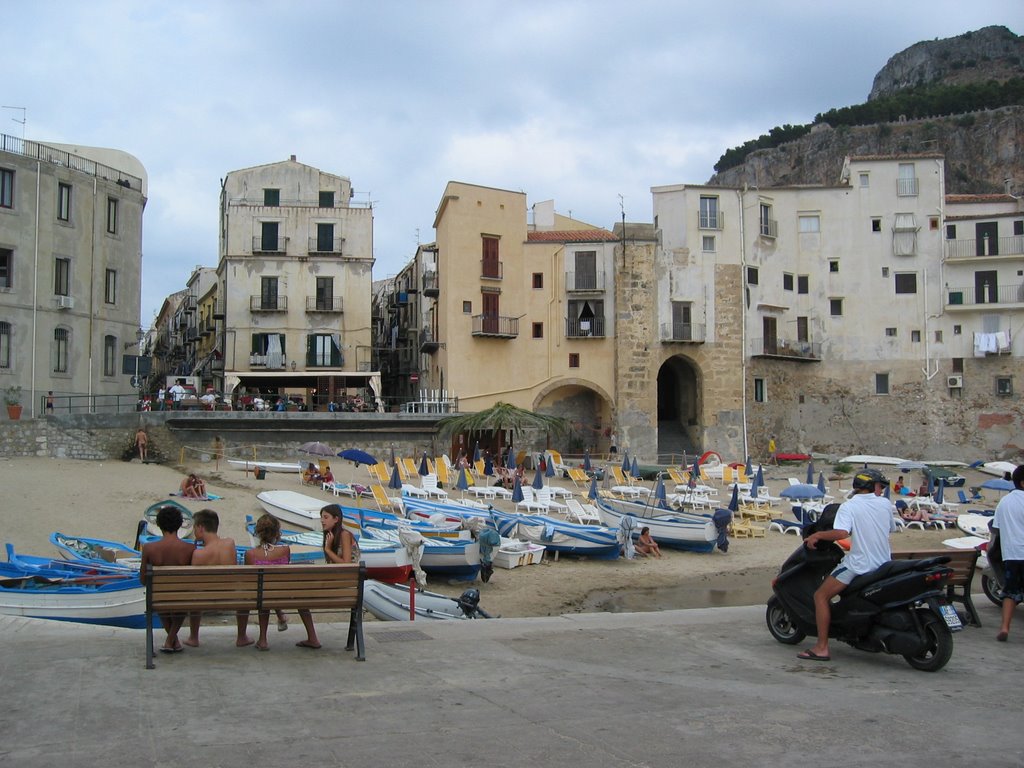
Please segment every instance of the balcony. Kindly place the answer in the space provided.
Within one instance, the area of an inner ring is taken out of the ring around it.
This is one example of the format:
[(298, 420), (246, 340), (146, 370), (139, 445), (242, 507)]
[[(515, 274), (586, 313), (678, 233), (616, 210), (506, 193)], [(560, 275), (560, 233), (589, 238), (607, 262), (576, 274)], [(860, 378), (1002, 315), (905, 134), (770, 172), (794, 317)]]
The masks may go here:
[(193, 326), (186, 329), (185, 335), (185, 339), (186, 343), (190, 343), (194, 342), (198, 339), (199, 335), (199, 328)]
[(665, 323), (660, 326), (660, 340), (664, 343), (704, 343), (706, 340), (706, 335), (705, 326), (701, 324), (683, 323)]
[(980, 292), (976, 286), (960, 287), (945, 287), (946, 297), (945, 309), (951, 311), (975, 309), (981, 306), (990, 311), (996, 308), (1000, 309), (1015, 310), (1024, 308), (1024, 283), (1016, 285), (995, 287), (983, 285)]
[(192, 312), (196, 310), (197, 306), (197, 296), (193, 294), (186, 294), (183, 298), (181, 308), (184, 312)]
[(566, 291), (571, 292), (601, 292), (605, 291), (605, 275), (602, 269), (595, 272), (586, 271), (582, 272), (566, 272)]
[(287, 251), (287, 243), (289, 238), (284, 236), (265, 237), (259, 235), (253, 236), (252, 243), (252, 251), (254, 254), (259, 253), (271, 253), (282, 254)]
[(424, 330), (421, 335), (420, 342), (420, 353), (425, 354), (433, 354), (442, 346), (440, 342), (436, 340), (432, 331), (428, 330)]
[(258, 368), (265, 369), (282, 370), (287, 368), (288, 362), (284, 356), (280, 356), (279, 365), (269, 365), (269, 355), (250, 355), (249, 362), (251, 368)]
[(286, 312), (288, 308), (287, 305), (287, 296), (269, 296), (255, 295), (250, 297), (250, 312)]
[(918, 196), (918, 178), (914, 177), (909, 178), (901, 178), (897, 179), (897, 195), (901, 197), (911, 197)]
[(328, 254), (341, 255), (344, 238), (339, 237), (331, 238), (310, 237), (308, 240), (308, 254)]
[(503, 262), (497, 260), (481, 259), (481, 278), (499, 280), (503, 279)]
[(777, 238), (778, 234), (778, 224), (777, 220), (768, 218), (762, 218), (759, 222), (759, 232), (760, 236), (773, 239)]
[(306, 296), (306, 311), (312, 313), (312, 312), (333, 313), (342, 313), (343, 309), (343, 297), (339, 296)]
[(519, 333), (518, 326), (520, 318), (495, 315), (481, 315), (472, 316), (472, 335), (478, 337), (509, 338), (516, 338)]
[(566, 319), (566, 338), (605, 338), (605, 318), (602, 316), (596, 316), (590, 319)]
[(223, 299), (217, 299), (214, 304), (213, 310), (212, 314), (214, 319), (225, 319), (225, 305)]
[(807, 341), (799, 341), (781, 338), (753, 338), (751, 342), (751, 354), (755, 357), (761, 357), (792, 360), (804, 362), (820, 362), (820, 344)]
[(698, 225), (698, 229), (717, 230), (722, 230), (724, 226), (724, 212), (699, 212)]
[(1024, 255), (1024, 235), (994, 238), (945, 240), (944, 245), (945, 257), (950, 260), (957, 259), (971, 260), (980, 258), (1003, 257), (1010, 257)]
[(422, 276), (422, 291), (424, 296), (434, 298), (439, 297), (439, 285), (438, 276), (436, 271), (427, 271)]

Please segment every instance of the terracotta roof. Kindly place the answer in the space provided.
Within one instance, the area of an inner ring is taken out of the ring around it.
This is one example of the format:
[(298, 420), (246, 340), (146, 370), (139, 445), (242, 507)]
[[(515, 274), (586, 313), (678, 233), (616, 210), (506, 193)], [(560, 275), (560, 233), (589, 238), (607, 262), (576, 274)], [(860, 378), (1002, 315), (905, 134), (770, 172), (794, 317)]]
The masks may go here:
[(1001, 193), (994, 193), (992, 194), (950, 194), (946, 195), (945, 199), (947, 203), (990, 203), (1001, 202), (1012, 203), (1017, 201), (1015, 197)]
[(908, 159), (943, 159), (944, 155), (940, 153), (895, 153), (892, 154), (854, 155), (850, 156), (850, 161), (871, 161)]
[(528, 232), (527, 242), (574, 242), (578, 243), (599, 242), (616, 242), (620, 239), (610, 231), (603, 229), (586, 229), (582, 230), (536, 231)]

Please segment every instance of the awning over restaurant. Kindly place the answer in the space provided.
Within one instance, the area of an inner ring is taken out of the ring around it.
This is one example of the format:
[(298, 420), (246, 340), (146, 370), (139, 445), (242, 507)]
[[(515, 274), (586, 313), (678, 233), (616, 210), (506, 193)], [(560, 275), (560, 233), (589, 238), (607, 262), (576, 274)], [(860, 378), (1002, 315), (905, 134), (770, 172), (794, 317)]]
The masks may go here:
[(381, 373), (376, 371), (356, 372), (334, 371), (294, 371), (277, 370), (273, 371), (224, 371), (224, 394), (231, 394), (240, 386), (291, 388), (306, 388), (324, 380), (332, 380), (337, 388), (352, 387), (369, 387), (375, 400), (377, 410), (383, 413), (384, 405), (379, 396), (381, 389)]

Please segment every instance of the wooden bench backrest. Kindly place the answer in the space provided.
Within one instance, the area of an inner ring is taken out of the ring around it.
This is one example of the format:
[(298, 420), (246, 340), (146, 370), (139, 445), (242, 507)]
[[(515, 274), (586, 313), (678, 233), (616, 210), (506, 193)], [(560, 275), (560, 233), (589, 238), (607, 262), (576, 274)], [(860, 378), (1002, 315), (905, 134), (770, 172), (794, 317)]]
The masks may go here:
[(948, 582), (952, 585), (965, 585), (970, 583), (973, 577), (979, 552), (973, 549), (963, 550), (941, 549), (943, 550), (919, 550), (892, 552), (892, 560), (911, 560), (926, 559), (936, 557), (946, 557), (950, 558), (946, 566), (952, 569), (953, 573)]

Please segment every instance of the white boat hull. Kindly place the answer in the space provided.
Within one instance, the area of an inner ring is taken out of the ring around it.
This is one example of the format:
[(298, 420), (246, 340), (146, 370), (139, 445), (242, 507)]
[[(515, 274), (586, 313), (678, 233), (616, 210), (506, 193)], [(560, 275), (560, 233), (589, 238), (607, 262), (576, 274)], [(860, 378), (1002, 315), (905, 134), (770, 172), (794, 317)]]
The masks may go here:
[(36, 618), (137, 628), (145, 627), (145, 588), (136, 581), (136, 585), (122, 590), (111, 590), (92, 593), (85, 591), (73, 593), (51, 592), (42, 592), (31, 590), (0, 589), (0, 614)]
[[(598, 510), (603, 522), (610, 527), (618, 528), (626, 515), (632, 515), (636, 521), (636, 532), (638, 536), (643, 527), (649, 527), (651, 536), (662, 546), (693, 551), (711, 552), (717, 539), (717, 532), (710, 518), (695, 515), (691, 518), (680, 512), (661, 512), (656, 509), (639, 505), (615, 504), (599, 499)], [(636, 510), (629, 507), (638, 506)]]
[[(410, 593), (408, 587), (385, 584), (372, 580), (367, 580), (364, 584), (363, 603), (366, 610), (379, 620), (388, 621), (410, 621)], [(417, 591), (415, 595), (415, 615), (417, 620), (458, 620), (466, 618), (455, 599), (435, 593)]]
[(300, 473), (304, 467), (301, 463), (285, 462), (234, 460), (230, 459), (226, 461), (233, 469), (247, 471), (253, 471), (257, 469), (262, 469), (268, 472), (287, 473)]

